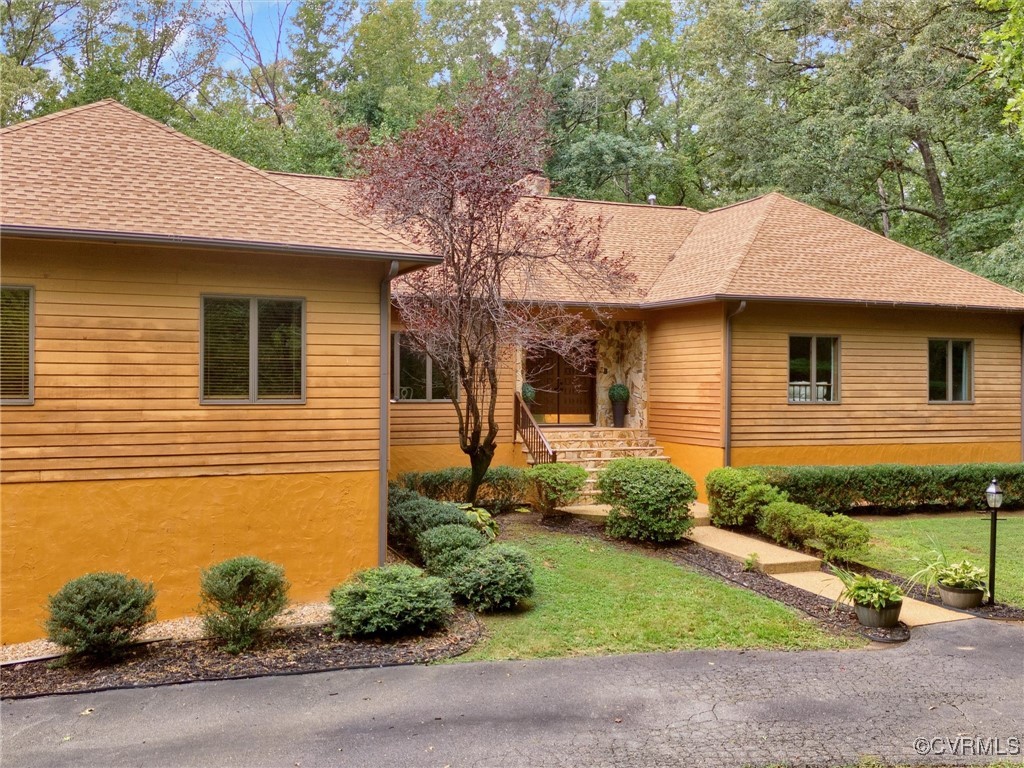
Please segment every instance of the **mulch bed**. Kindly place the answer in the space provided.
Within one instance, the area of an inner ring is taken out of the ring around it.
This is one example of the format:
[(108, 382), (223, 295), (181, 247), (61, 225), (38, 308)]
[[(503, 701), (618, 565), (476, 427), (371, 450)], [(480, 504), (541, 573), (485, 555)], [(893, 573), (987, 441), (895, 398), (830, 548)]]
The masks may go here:
[(45, 661), (28, 662), (4, 667), (0, 679), (0, 698), (21, 698), (59, 693), (77, 693), (116, 688), (127, 688), (318, 671), (427, 663), (456, 656), (465, 652), (479, 640), (485, 630), (472, 613), (460, 610), (446, 629), (427, 636), (383, 641), (336, 640), (323, 625), (273, 629), (253, 650), (237, 655), (228, 654), (209, 640), (161, 641), (137, 646), (116, 663), (99, 664), (82, 661), (61, 666)]

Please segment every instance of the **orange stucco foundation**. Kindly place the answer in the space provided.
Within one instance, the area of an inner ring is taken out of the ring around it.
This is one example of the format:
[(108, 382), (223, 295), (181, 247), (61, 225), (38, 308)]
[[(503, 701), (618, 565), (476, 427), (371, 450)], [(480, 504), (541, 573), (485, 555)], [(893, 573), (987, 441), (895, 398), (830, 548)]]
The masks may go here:
[(810, 445), (759, 447), (733, 447), (731, 464), (735, 466), (768, 465), (863, 465), (883, 463), (902, 463), (923, 465), (989, 462), (1021, 462), (1021, 445), (1017, 442), (962, 442), (956, 443), (837, 445)]
[(704, 480), (709, 471), (723, 466), (724, 458), (724, 450), (720, 447), (706, 446), (668, 442), (659, 439), (658, 444), (670, 458), (673, 465), (677, 466), (696, 480), (699, 501), (707, 502), (707, 497)]
[[(440, 444), (406, 445), (394, 445), (390, 446), (389, 478), (394, 479), (406, 472), (435, 470), (456, 466), (469, 466), (468, 457), (462, 452), (457, 444), (446, 443)], [(503, 443), (498, 446), (491, 466), (507, 465), (526, 468), (527, 464), (521, 444)]]
[(357, 569), (377, 566), (378, 504), (378, 472), (353, 472), (36, 483), (7, 483), (0, 487), (2, 506), (2, 541), (0, 545), (0, 641), (8, 644), (43, 637), (47, 597), (69, 580), (89, 572), (116, 571), (156, 584), (158, 620), (169, 619), (196, 612), (200, 570), (228, 558), (248, 553), (281, 564), (291, 585), (290, 598), (294, 601), (324, 600), (329, 590)]

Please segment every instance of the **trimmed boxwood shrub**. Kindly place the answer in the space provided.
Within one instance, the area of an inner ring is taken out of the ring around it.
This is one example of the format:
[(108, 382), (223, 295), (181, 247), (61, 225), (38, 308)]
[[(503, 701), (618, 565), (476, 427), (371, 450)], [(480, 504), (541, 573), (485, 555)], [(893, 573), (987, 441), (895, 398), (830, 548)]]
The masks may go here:
[(817, 521), (825, 516), (805, 505), (786, 501), (778, 501), (765, 506), (757, 523), (758, 530), (772, 540), (785, 546), (800, 547), (815, 536)]
[(222, 642), (229, 653), (238, 653), (252, 646), (271, 620), (279, 614), (287, 604), (287, 592), (289, 585), (284, 576), (284, 567), (253, 556), (241, 556), (218, 563), (201, 573), (201, 602), (199, 612), (207, 633)]
[(719, 527), (737, 527), (756, 522), (747, 518), (749, 504), (741, 504), (741, 498), (751, 485), (765, 482), (764, 476), (758, 469), (725, 467), (712, 470), (704, 479), (709, 502), (709, 514), (712, 524)]
[(606, 532), (612, 537), (664, 543), (680, 540), (692, 524), (689, 507), (696, 498), (696, 486), (693, 478), (669, 463), (653, 459), (631, 457), (613, 460), (598, 476), (599, 502), (612, 505), (606, 523)]
[(533, 569), (528, 556), (521, 548), (503, 544), (495, 544), (474, 552), (453, 567), (448, 576), (452, 591), (459, 600), (475, 611), (485, 611), (507, 610), (515, 608), (521, 600), (531, 596), (534, 591)]
[(950, 510), (985, 509), (984, 490), (995, 476), (1004, 492), (1003, 508), (1016, 509), (1024, 507), (1024, 463), (980, 463), (970, 464), (919, 466), (898, 464), (882, 464), (862, 466), (828, 466), (758, 467), (770, 483), (788, 493), (791, 500), (810, 505), (825, 513), (880, 509), (895, 513), (907, 513), (925, 509)]
[(399, 477), (399, 481), (406, 487), (430, 499), (459, 503), (466, 501), (471, 473), (471, 468), (462, 466), (457, 466), (435, 470), (404, 473)]
[(45, 624), (47, 635), (52, 642), (68, 648), (71, 654), (107, 658), (115, 657), (134, 641), (147, 624), (155, 619), (154, 599), (156, 594), (153, 586), (119, 573), (100, 572), (85, 575), (67, 582), (57, 593), (48, 597), (49, 616)]
[(472, 527), (464, 511), (454, 504), (433, 500), (417, 494), (390, 507), (388, 513), (388, 534), (391, 545), (411, 555), (418, 555), (418, 536), (428, 529), (444, 525), (460, 525)]
[(526, 471), (526, 476), (533, 485), (536, 501), (542, 513), (546, 516), (555, 514), (557, 509), (571, 504), (578, 500), (588, 478), (588, 473), (581, 467), (571, 464), (558, 462), (537, 465)]
[(427, 575), (419, 569), (409, 565), (399, 564), (359, 572), (348, 581), (334, 588), (329, 595), (332, 608), (332, 632), (339, 637), (389, 637), (424, 632), (443, 626), (453, 613), (454, 606), (447, 582), (443, 579)]
[(475, 551), (483, 548), (488, 542), (487, 537), (475, 529), (460, 525), (444, 525), (426, 530), (418, 536), (419, 551), (425, 568), (429, 573), (440, 576), (446, 575), (453, 567)]
[(869, 528), (862, 522), (842, 514), (830, 515), (823, 515), (816, 521), (814, 537), (821, 546), (824, 560), (828, 562), (850, 562), (861, 557), (867, 553), (870, 536)]

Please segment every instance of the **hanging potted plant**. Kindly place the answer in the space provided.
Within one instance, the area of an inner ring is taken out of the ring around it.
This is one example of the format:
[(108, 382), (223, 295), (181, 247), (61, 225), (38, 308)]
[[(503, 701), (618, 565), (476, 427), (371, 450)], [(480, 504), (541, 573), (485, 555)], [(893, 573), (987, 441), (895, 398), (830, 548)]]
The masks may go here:
[(620, 383), (616, 383), (609, 388), (608, 395), (613, 407), (613, 427), (620, 428), (624, 427), (627, 404), (630, 396), (630, 389), (624, 384)]
[(902, 590), (895, 583), (866, 574), (855, 575), (837, 568), (832, 569), (843, 582), (844, 588), (837, 601), (845, 601), (853, 604), (858, 620), (862, 626), (873, 628), (892, 628), (897, 625), (903, 602)]
[(536, 389), (530, 384), (524, 382), (521, 388), (521, 397), (524, 403), (528, 406), (532, 406), (536, 399)]

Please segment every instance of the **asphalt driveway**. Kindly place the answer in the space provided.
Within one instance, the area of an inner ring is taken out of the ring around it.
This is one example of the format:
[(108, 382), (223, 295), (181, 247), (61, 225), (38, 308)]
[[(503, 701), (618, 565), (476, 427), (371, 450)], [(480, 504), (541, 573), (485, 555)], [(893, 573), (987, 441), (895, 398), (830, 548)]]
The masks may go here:
[(10, 701), (2, 706), (2, 766), (388, 766), (644, 766), (847, 765), (868, 754), (906, 763), (953, 765), (1020, 760), (1024, 743), (1024, 625), (972, 620), (916, 629), (912, 641), (899, 647), (853, 651), (777, 652), (685, 652), (523, 662), (457, 664), (326, 673)]

